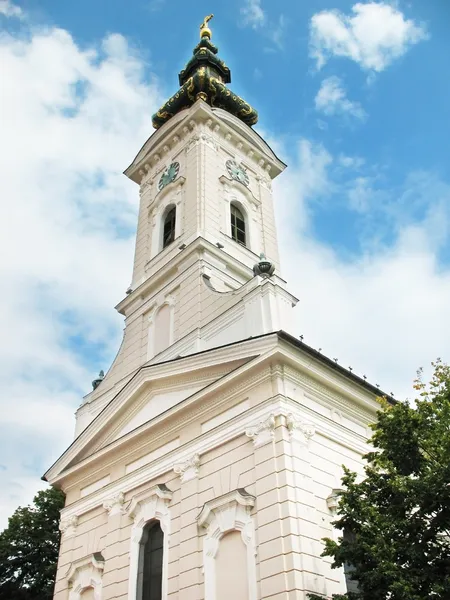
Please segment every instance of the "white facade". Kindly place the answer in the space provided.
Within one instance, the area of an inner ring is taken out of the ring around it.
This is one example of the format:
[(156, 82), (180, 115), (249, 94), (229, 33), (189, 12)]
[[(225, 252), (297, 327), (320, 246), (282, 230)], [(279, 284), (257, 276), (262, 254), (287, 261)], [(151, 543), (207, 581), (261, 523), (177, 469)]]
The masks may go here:
[[(307, 592), (330, 594), (346, 591), (342, 571), (330, 569), (330, 560), (321, 558), (323, 537), (332, 535), (333, 494), (340, 483), (342, 463), (360, 472), (367, 447), (368, 426), (377, 413), (376, 390), (287, 334), (290, 312), (297, 301), (288, 291), (280, 274), (271, 182), (285, 167), (258, 134), (233, 116), (198, 100), (191, 108), (181, 111), (149, 138), (125, 174), (140, 185), (140, 206), (133, 279), (127, 297), (116, 307), (125, 318), (124, 341), (113, 364), (100, 385), (88, 395), (77, 413), (76, 440), (46, 474), (49, 482), (62, 488), (67, 497), (61, 519), (62, 541), (54, 600), (90, 598), (140, 600), (138, 583), (141, 540), (147, 524), (157, 520), (163, 533), (162, 596), (163, 600), (282, 600), (306, 598)], [(230, 212), (233, 203), (245, 217), (246, 247), (232, 239)], [(277, 266), (273, 277), (255, 277), (252, 269), (262, 252)], [(164, 220), (175, 206), (175, 240), (163, 249)], [(226, 160), (233, 160), (247, 171), (249, 185), (233, 179), (227, 171)], [(175, 178), (163, 187), (158, 182), (171, 163), (178, 163)]]

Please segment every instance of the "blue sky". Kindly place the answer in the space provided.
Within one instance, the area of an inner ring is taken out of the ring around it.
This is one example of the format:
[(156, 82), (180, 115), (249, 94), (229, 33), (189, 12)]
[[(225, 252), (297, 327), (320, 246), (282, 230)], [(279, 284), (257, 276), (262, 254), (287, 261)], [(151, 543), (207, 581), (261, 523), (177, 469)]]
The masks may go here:
[(151, 133), (151, 114), (177, 89), (177, 74), (191, 56), (202, 17), (213, 11), (213, 38), (232, 73), (231, 88), (255, 106), (261, 115), (257, 128), (289, 166), (274, 188), (284, 276), (300, 301), (292, 320), (292, 331), (304, 334), (306, 342), (400, 397), (409, 396), (416, 369), (450, 353), (450, 266), (450, 185), (448, 140), (450, 136), (450, 80), (448, 76), (450, 5), (440, 1), (389, 2), (233, 0), (187, 3), (180, 0), (61, 2), (46, 0), (0, 0), (0, 60), (4, 74), (0, 112), (9, 116), (0, 123), (0, 173), (2, 180), (0, 232), (0, 280), (3, 284), (3, 310), (0, 316), (0, 528), (18, 503), (28, 503), (41, 484), (38, 478), (71, 441), (75, 410), (99, 369), (107, 369), (120, 343), (122, 320), (113, 309), (130, 283), (139, 190), (121, 174)]

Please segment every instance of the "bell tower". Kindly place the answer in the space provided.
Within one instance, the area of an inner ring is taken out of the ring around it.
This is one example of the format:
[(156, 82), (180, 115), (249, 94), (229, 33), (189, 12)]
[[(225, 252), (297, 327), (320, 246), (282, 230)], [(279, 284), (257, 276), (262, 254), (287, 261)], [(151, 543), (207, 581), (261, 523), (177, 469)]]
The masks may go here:
[[(272, 180), (284, 170), (285, 165), (251, 126), (257, 122), (257, 111), (227, 87), (231, 80), (230, 70), (218, 56), (218, 50), (211, 40), (211, 31), (206, 20), (201, 27), (201, 38), (185, 68), (179, 74), (180, 88), (152, 118), (155, 130), (124, 174), (139, 186), (140, 202), (132, 282), (125, 297), (116, 308), (125, 318), (124, 338), (116, 359), (99, 386), (88, 397), (90, 407), (96, 397), (109, 398), (120, 385), (146, 362), (158, 362), (275, 331), (289, 328), (290, 311), (297, 301), (287, 290), (285, 281), (281, 278), (272, 193)], [(87, 407), (78, 414), (77, 433), (89, 422)], [(261, 261), (268, 264), (265, 270), (258, 265)]]
[(140, 202), (132, 281), (124, 299), (116, 307), (126, 320), (122, 344), (106, 376), (101, 373), (76, 413), (76, 439), (43, 477), (66, 493), (66, 505), (61, 514), (61, 545), (54, 600), (230, 600), (307, 599), (309, 592), (328, 596), (346, 591), (345, 573), (322, 558), (322, 537), (335, 535), (332, 524), (343, 461), (355, 469), (362, 469), (369, 423), (375, 419), (380, 391), (286, 332), (296, 300), (288, 291), (280, 269), (271, 182), (286, 167), (253, 128), (258, 113), (230, 89), (231, 71), (218, 56), (209, 26), (210, 14), (200, 26), (200, 40), (179, 77), (179, 89), (152, 118), (155, 129), (124, 174), (139, 186)]

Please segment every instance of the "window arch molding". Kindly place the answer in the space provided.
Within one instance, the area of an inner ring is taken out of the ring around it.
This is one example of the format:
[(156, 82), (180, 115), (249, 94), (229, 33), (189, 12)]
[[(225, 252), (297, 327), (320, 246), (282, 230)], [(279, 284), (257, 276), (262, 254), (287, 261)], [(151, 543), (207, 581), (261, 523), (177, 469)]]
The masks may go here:
[(222, 215), (222, 230), (228, 237), (232, 237), (231, 226), (231, 205), (234, 204), (243, 214), (245, 218), (246, 228), (246, 242), (245, 246), (250, 250), (258, 254), (261, 247), (261, 226), (262, 222), (261, 209), (261, 203), (253, 194), (249, 189), (238, 182), (231, 181), (223, 175), (218, 179), (222, 185), (223, 202)]
[(95, 553), (73, 562), (70, 566), (66, 576), (70, 589), (69, 596), (69, 600), (80, 600), (84, 592), (90, 588), (94, 589), (94, 596), (95, 600), (101, 600), (102, 596), (102, 576), (104, 568), (104, 559), (101, 553)]
[(165, 187), (156, 197), (156, 198), (149, 208), (148, 213), (149, 227), (151, 224), (151, 241), (150, 254), (149, 258), (151, 259), (163, 250), (163, 227), (164, 219), (170, 207), (173, 206), (176, 208), (175, 233), (175, 239), (179, 237), (183, 231), (183, 221), (184, 217), (183, 210), (183, 201), (184, 193), (183, 186), (185, 181), (185, 177), (178, 177), (175, 181)]
[(254, 525), (253, 520), (250, 514), (255, 502), (255, 497), (247, 493), (245, 489), (241, 488), (228, 493), (206, 503), (203, 507), (197, 519), (200, 527), (206, 528), (206, 534), (203, 545), (203, 553), (205, 580), (205, 597), (209, 600), (216, 600), (216, 577), (215, 560), (219, 549), (220, 541), (228, 532), (239, 531), (247, 553), (247, 566), (248, 600), (257, 600), (256, 555), (256, 547)]
[(164, 535), (163, 544), (162, 589), (161, 600), (167, 600), (168, 562), (169, 541), (171, 520), (170, 515), (169, 504), (172, 498), (173, 492), (163, 484), (159, 484), (148, 490), (133, 497), (127, 512), (129, 518), (133, 520), (130, 543), (130, 558), (129, 577), (128, 598), (133, 599), (137, 598), (138, 585), (139, 563), (141, 543), (146, 525), (152, 521), (158, 521)]

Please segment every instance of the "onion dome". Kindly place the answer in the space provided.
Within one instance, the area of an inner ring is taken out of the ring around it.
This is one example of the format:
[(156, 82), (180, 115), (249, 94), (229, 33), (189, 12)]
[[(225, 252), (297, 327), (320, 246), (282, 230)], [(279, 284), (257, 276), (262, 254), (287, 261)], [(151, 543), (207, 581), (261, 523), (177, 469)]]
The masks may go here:
[(152, 122), (155, 129), (159, 128), (178, 112), (191, 106), (198, 100), (206, 101), (210, 106), (221, 108), (229, 112), (250, 126), (254, 125), (258, 119), (257, 111), (226, 86), (231, 80), (230, 69), (217, 57), (218, 49), (211, 41), (211, 31), (208, 25), (213, 15), (208, 15), (200, 26), (200, 41), (194, 49), (192, 57), (179, 75), (180, 89), (152, 116)]

